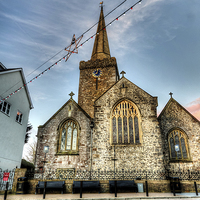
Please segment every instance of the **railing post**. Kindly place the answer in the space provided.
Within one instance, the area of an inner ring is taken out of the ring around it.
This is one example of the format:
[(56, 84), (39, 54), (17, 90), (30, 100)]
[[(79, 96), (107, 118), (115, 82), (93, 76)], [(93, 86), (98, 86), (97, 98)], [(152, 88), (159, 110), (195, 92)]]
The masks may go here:
[(4, 195), (4, 200), (6, 200), (7, 196), (8, 184), (8, 182), (6, 182), (6, 187)]
[(175, 183), (173, 179), (173, 195), (176, 196), (175, 191)]
[(83, 181), (80, 181), (80, 198), (82, 198), (82, 191)]
[(146, 191), (146, 196), (150, 196), (148, 194), (148, 183), (146, 179), (145, 183)]
[(117, 181), (116, 180), (114, 181), (115, 187), (115, 197), (117, 197)]
[(47, 182), (45, 180), (44, 184), (43, 197), (43, 199), (45, 199), (46, 193), (46, 184)]
[(189, 181), (191, 179), (190, 172), (190, 170), (188, 170), (188, 175)]
[(194, 184), (197, 197), (198, 195), (198, 191), (196, 182), (194, 182)]
[(146, 172), (146, 179), (145, 183), (146, 191), (146, 196), (150, 196), (148, 194), (148, 188), (147, 175), (147, 170)]

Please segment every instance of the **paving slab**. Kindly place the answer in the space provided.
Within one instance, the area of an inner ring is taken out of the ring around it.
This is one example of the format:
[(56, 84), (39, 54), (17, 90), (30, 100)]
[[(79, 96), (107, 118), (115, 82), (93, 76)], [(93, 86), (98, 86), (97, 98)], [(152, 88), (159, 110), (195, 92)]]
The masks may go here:
[[(180, 199), (185, 200), (196, 199), (200, 200), (200, 195), (198, 196), (197, 197), (195, 193), (184, 193), (176, 194), (176, 196), (173, 196), (173, 193), (149, 193), (149, 195), (147, 198), (146, 193), (118, 193), (116, 199), (113, 193), (87, 193), (83, 193), (82, 195), (82, 199), (87, 200), (116, 200), (139, 200), (155, 199), (159, 200), (172, 199)], [(36, 194), (38, 195), (32, 194), (15, 194), (17, 195), (8, 194), (7, 199), (8, 200), (43, 200), (43, 194)], [(76, 200), (80, 200), (80, 194), (48, 194), (47, 192), (45, 200), (46, 199), (51, 200), (69, 200), (71, 199)], [(4, 195), (0, 195), (0, 200), (2, 199), (3, 200), (4, 199)]]

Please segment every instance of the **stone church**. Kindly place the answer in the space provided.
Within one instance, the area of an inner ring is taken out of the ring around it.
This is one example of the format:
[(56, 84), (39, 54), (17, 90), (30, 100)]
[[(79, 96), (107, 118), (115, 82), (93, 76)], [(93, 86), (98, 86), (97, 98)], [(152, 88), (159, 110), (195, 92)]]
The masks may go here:
[(71, 98), (43, 125), (39, 126), (37, 135), (38, 139), (37, 145), (35, 167), (42, 170), (44, 158), (43, 146), (49, 146), (49, 151), (46, 155), (46, 161), (45, 168), (57, 169), (106, 170), (114, 170), (114, 168), (120, 170), (169, 170), (173, 169), (194, 170), (200, 170), (200, 122), (173, 98), (172, 96), (159, 116), (157, 116), (157, 110), (158, 102), (157, 97), (152, 96), (126, 78), (123, 71), (119, 74), (116, 58), (110, 55), (108, 39), (104, 20), (103, 7), (101, 7), (100, 16), (93, 48), (91, 59), (87, 61), (81, 61), (79, 65), (80, 73), (78, 99), (78, 103), (73, 100), (73, 93), (70, 94)]

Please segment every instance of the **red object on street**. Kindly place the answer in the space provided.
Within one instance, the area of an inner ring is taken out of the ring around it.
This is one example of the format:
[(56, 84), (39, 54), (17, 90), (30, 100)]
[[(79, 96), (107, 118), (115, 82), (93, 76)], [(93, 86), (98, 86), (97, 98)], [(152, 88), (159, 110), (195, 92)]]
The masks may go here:
[(11, 173), (7, 172), (4, 172), (3, 177), (3, 181), (8, 181), (9, 175)]

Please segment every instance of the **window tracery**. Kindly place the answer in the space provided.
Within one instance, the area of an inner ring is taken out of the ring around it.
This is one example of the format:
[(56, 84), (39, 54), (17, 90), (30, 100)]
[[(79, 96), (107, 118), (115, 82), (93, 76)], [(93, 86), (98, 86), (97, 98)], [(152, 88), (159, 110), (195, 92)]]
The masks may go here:
[(173, 160), (189, 160), (190, 158), (189, 153), (189, 149), (187, 135), (181, 130), (177, 129), (172, 131), (171, 131), (168, 136), (168, 140), (170, 153), (170, 159)]
[(140, 122), (140, 116), (139, 112), (137, 108), (132, 102), (127, 100), (124, 100), (121, 102), (113, 109), (111, 117), (111, 143), (114, 144), (137, 144), (141, 143), (140, 138), (141, 133)]
[(78, 127), (77, 123), (76, 123), (72, 120), (68, 120), (61, 126), (60, 131), (59, 147), (58, 151), (61, 153), (72, 151), (78, 151)]

